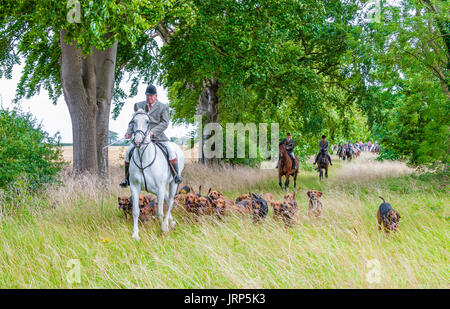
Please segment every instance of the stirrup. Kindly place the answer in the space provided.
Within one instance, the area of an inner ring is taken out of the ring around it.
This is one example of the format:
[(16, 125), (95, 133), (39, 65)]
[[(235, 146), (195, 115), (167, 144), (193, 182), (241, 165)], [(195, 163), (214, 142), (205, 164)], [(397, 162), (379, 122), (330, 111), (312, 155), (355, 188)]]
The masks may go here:
[(174, 176), (174, 179), (175, 183), (179, 184), (180, 183), (183, 181), (183, 178), (177, 174)]
[(128, 179), (125, 179), (118, 185), (124, 188), (128, 187), (129, 183)]

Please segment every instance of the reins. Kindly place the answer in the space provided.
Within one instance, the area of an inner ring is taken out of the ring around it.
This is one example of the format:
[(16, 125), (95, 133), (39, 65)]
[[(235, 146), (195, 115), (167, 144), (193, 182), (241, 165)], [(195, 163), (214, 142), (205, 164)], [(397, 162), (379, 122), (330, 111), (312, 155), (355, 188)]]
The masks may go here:
[[(144, 144), (145, 148), (141, 151), (137, 151), (140, 162), (140, 165), (138, 165), (135, 159), (135, 157), (132, 153), (132, 158), (134, 163), (140, 170), (142, 174), (144, 180), (145, 190), (148, 191), (146, 179), (145, 175), (144, 170), (152, 166), (154, 163), (156, 159), (157, 155), (157, 149), (155, 143), (157, 141), (152, 139), (148, 142), (146, 142), (148, 134), (150, 130), (150, 126), (148, 125), (147, 124), (147, 128), (146, 132), (145, 132), (141, 130), (137, 130), (136, 129), (135, 134), (140, 133), (144, 136), (142, 144)], [(145, 152), (147, 148), (150, 143), (153, 143), (154, 149), (154, 157), (152, 161), (147, 165), (144, 168), (143, 163), (143, 155)], [(134, 113), (132, 120), (133, 122), (136, 115), (146, 115), (149, 119), (150, 121), (150, 118), (148, 114), (144, 112)], [(137, 147), (133, 138), (133, 143), (135, 147), (134, 151), (132, 152), (135, 152)]]
[[(153, 159), (147, 166), (143, 167), (143, 155), (145, 152), (147, 148), (150, 143), (146, 143), (146, 145), (142, 152), (138, 151), (140, 150), (137, 151), (139, 159), (141, 163), (141, 165), (138, 165), (135, 159), (135, 157), (133, 154), (132, 157), (134, 163), (140, 170), (144, 179), (145, 190), (148, 191), (147, 187), (146, 178), (144, 172), (145, 169), (150, 167), (151, 166), (152, 166), (156, 159), (157, 153), (157, 151), (156, 146), (154, 140), (153, 142), (152, 140), (155, 151), (154, 157)], [(133, 151), (136, 151), (136, 147), (135, 150)]]

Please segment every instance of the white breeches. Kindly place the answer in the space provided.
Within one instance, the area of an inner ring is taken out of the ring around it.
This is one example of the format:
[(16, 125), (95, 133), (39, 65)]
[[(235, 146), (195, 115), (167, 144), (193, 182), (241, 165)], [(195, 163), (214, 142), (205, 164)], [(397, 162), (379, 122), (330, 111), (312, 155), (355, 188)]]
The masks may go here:
[[(172, 160), (176, 158), (176, 154), (174, 150), (172, 149), (171, 144), (170, 142), (159, 142), (165, 145), (168, 151), (169, 155), (169, 160)], [(132, 143), (131, 145), (129, 145), (126, 151), (125, 158), (125, 162), (128, 163), (129, 163), (129, 155), (131, 150), (135, 147)]]

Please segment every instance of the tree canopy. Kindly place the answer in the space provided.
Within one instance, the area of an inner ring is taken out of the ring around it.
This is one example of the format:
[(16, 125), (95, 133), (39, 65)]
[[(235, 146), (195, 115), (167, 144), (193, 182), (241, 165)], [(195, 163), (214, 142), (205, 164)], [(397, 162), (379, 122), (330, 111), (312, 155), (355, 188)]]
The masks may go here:
[[(135, 96), (140, 82), (149, 83), (157, 80), (168, 89), (173, 120), (178, 123), (193, 123), (196, 115), (201, 114), (205, 122), (279, 123), (281, 136), (290, 131), (297, 143), (297, 154), (304, 158), (316, 151), (319, 136), (326, 134), (332, 143), (347, 141), (375, 139), (381, 143), (383, 158), (407, 158), (413, 164), (447, 162), (449, 150), (449, 57), (450, 44), (449, 3), (445, 0), (420, 0), (382, 1), (380, 20), (375, 21), (364, 18), (362, 7), (370, 1), (284, 0), (225, 0), (91, 1), (85, 0), (64, 2), (44, 0), (30, 1), (1, 1), (0, 34), (0, 76), (11, 77), (12, 67), (24, 60), (25, 67), (17, 89), (17, 98), (30, 97), (45, 88), (54, 101), (63, 94), (71, 112), (73, 127), (84, 127), (86, 136), (95, 122), (98, 142), (85, 149), (97, 149), (97, 162), (107, 137), (108, 122), (104, 118), (120, 113), (125, 98)], [(73, 143), (80, 151), (89, 140), (83, 137)], [(131, 78), (132, 86), (127, 90), (120, 87), (123, 78)], [(82, 116), (76, 106), (84, 106), (92, 117)], [(76, 3), (80, 4), (79, 22), (72, 22), (76, 17)], [(156, 36), (162, 39), (162, 49), (155, 41)], [(78, 67), (77, 59), (83, 59)]]

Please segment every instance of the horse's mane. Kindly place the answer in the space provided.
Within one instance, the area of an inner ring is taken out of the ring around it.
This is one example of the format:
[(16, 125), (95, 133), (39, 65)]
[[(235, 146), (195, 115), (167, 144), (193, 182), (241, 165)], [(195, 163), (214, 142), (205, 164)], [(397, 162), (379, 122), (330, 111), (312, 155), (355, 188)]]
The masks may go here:
[(279, 145), (279, 149), (283, 150), (282, 151), (287, 153), (287, 151), (285, 143), (280, 143)]

